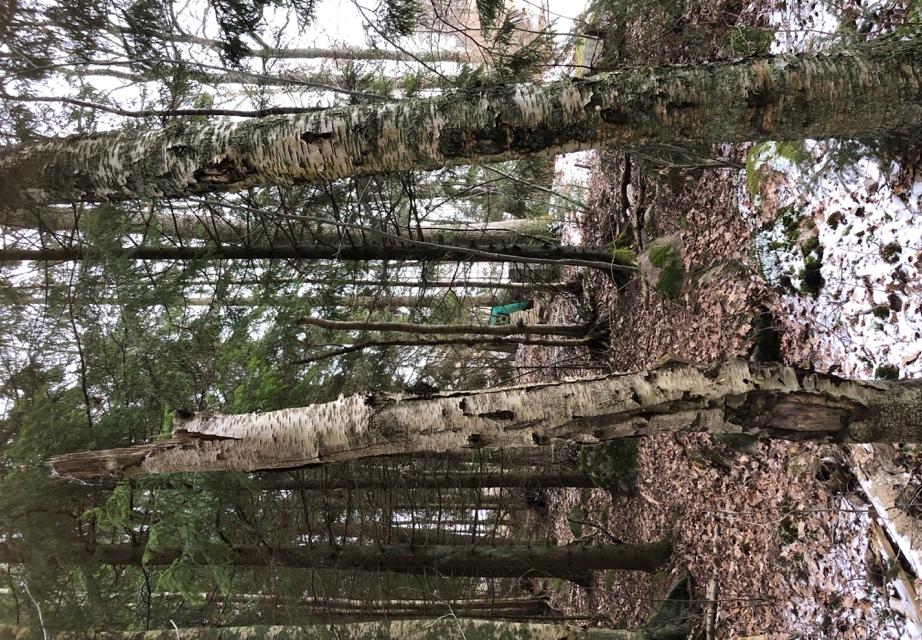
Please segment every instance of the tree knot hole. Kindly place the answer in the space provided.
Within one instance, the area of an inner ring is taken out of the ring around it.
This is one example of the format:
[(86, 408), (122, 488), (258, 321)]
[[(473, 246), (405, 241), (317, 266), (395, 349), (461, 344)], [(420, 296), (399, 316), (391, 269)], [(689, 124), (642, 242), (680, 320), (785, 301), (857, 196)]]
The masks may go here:
[(498, 410), (494, 411), (486, 412), (477, 415), (478, 417), (490, 420), (505, 421), (514, 420), (515, 416), (514, 412), (509, 410)]
[(483, 435), (477, 433), (473, 433), (468, 436), (467, 441), (468, 446), (474, 448), (478, 448), (484, 446), (486, 441)]
[(333, 138), (333, 132), (317, 132), (305, 131), (300, 135), (300, 139), (307, 144), (313, 144), (318, 143), (324, 140), (328, 140)]

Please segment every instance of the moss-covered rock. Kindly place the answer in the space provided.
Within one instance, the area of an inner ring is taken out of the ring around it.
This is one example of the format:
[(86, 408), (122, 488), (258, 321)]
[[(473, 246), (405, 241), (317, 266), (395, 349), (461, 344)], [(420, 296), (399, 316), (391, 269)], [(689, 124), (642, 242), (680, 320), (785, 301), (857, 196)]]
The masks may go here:
[(638, 263), (642, 276), (651, 284), (658, 293), (671, 300), (677, 300), (681, 293), (685, 277), (685, 270), (683, 260), (683, 248), (679, 235), (670, 235), (658, 239), (653, 242), (644, 254), (638, 257)]

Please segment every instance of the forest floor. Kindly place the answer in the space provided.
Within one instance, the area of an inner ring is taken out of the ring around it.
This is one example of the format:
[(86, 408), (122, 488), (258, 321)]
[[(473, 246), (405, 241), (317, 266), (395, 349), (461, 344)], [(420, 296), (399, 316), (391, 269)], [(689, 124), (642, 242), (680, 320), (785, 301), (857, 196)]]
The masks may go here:
[[(737, 160), (745, 169), (669, 169), (633, 155), (609, 150), (584, 156), (579, 164), (591, 163), (586, 211), (571, 213), (570, 240), (587, 244), (627, 243), (641, 250), (657, 237), (679, 238), (685, 275), (679, 295), (672, 300), (637, 280), (620, 289), (603, 273), (587, 276), (582, 300), (557, 296), (541, 305), (544, 320), (555, 324), (584, 318), (589, 308), (610, 324), (610, 348), (590, 358), (561, 350), (523, 350), (519, 364), (568, 363), (559, 370), (535, 369), (531, 380), (648, 368), (664, 355), (704, 363), (731, 356), (774, 358), (790, 364), (858, 377), (922, 375), (922, 164), (918, 148), (871, 152), (857, 143), (810, 142), (724, 147), (710, 152)], [(587, 537), (600, 541), (651, 542), (671, 535), (674, 545), (672, 561), (661, 574), (605, 573), (590, 590), (562, 582), (548, 584), (555, 606), (567, 614), (596, 614), (605, 625), (638, 627), (658, 609), (671, 584), (688, 575), (695, 600), (704, 600), (709, 583), (717, 581), (717, 638), (917, 638), (920, 630), (907, 621), (873, 537), (875, 512), (848, 471), (817, 475), (824, 459), (842, 468), (847, 452), (839, 446), (775, 441), (733, 445), (699, 434), (647, 438), (638, 442), (635, 495), (613, 495), (604, 489), (555, 491), (550, 501), (549, 524), (561, 544)], [(772, 52), (818, 46), (799, 34), (838, 30), (843, 11), (831, 17), (825, 3), (809, 3), (794, 17), (784, 3), (754, 3), (736, 17), (737, 23), (775, 29)], [(922, 467), (917, 452), (901, 449), (906, 474), (915, 478)], [(892, 29), (879, 15), (867, 30)], [(715, 17), (698, 13), (684, 24)]]

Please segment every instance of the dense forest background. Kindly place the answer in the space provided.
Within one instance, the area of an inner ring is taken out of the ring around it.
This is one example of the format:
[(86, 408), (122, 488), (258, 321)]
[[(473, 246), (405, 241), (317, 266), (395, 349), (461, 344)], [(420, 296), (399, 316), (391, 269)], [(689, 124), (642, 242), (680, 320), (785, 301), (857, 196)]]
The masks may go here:
[[(922, 375), (922, 180), (919, 173), (919, 0), (870, 2), (596, 1), (582, 7), (525, 3), (387, 0), (378, 3), (117, 0), (102, 3), (8, 2), (0, 9), (0, 228), (0, 637), (18, 638), (514, 638), (920, 638), (917, 445), (860, 444), (847, 419), (825, 413), (807, 428), (758, 421), (767, 381), (783, 380), (772, 400), (790, 412), (788, 398), (809, 396), (834, 413), (892, 406), (873, 393), (917, 393), (897, 380)], [(721, 101), (670, 94), (711, 72), (740, 97), (723, 112)], [(709, 411), (735, 393), (747, 399), (721, 416), (740, 433), (707, 434)], [(699, 383), (739, 374), (732, 356), (752, 363), (733, 393)], [(184, 190), (170, 174), (214, 150)], [(922, 440), (909, 424), (870, 440)], [(586, 388), (559, 382), (642, 370)], [(587, 119), (567, 121), (571, 91), (578, 91)], [(389, 110), (415, 125), (388, 137)], [(842, 377), (877, 381), (829, 395)], [(621, 394), (637, 404), (628, 417), (609, 407)], [(299, 155), (283, 138), (290, 122), (298, 123)], [(811, 76), (786, 76), (764, 92), (758, 83), (803, 68)], [(507, 386), (536, 384), (508, 406)], [(180, 460), (141, 474), (157, 454)], [(342, 169), (340, 149), (367, 146)], [(251, 140), (279, 141), (275, 157)]]

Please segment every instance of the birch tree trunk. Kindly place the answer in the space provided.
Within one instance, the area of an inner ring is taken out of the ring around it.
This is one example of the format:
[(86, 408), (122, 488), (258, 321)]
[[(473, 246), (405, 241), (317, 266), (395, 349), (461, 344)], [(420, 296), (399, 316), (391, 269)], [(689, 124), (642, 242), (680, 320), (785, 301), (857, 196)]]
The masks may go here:
[(231, 469), (250, 470), (302, 466), (386, 455), (547, 444), (557, 437), (589, 444), (613, 438), (685, 431), (742, 432), (756, 436), (853, 442), (922, 442), (922, 384), (918, 381), (856, 381), (779, 365), (730, 360), (712, 367), (687, 364), (672, 364), (644, 372), (584, 380), (422, 396), (370, 393), (312, 406), (246, 415), (188, 414), (176, 416), (171, 439), (127, 448), (61, 455), (50, 459), (51, 468), (60, 476), (83, 480), (137, 474)]
[[(146, 215), (131, 215), (131, 225), (140, 229), (152, 229), (162, 236), (187, 240), (210, 240), (218, 243), (274, 246), (285, 245), (323, 244), (338, 246), (346, 244), (397, 246), (414, 246), (409, 243), (402, 243), (401, 239), (467, 247), (495, 248), (523, 244), (559, 243), (559, 223), (545, 219), (515, 219), (477, 224), (449, 223), (425, 225), (402, 230), (405, 238), (396, 237), (392, 231), (385, 238), (383, 232), (373, 229), (356, 229), (330, 224), (275, 218), (272, 211), (267, 210), (265, 216), (257, 221), (213, 215), (177, 214), (161, 211)], [(38, 211), (0, 209), (0, 225), (14, 229), (36, 229), (57, 232), (78, 230), (85, 227), (89, 215), (84, 212), (79, 213), (70, 207), (54, 207)]]
[[(148, 631), (55, 631), (54, 640), (176, 640), (179, 631), (182, 640), (252, 640), (256, 638), (270, 638), (274, 640), (418, 640), (648, 640), (686, 640), (690, 630), (686, 627), (666, 626), (646, 628), (636, 631), (576, 627), (562, 624), (546, 624), (530, 622), (499, 622), (488, 620), (453, 619), (444, 617), (431, 620), (403, 621), (383, 621), (340, 625), (282, 626), (263, 626), (167, 629)], [(20, 627), (0, 626), (0, 640), (38, 640), (43, 636)]]
[[(632, 544), (541, 546), (523, 545), (435, 545), (415, 546), (408, 544), (374, 545), (317, 545), (273, 548), (254, 545), (237, 545), (220, 554), (220, 563), (238, 566), (262, 566), (271, 565), (316, 569), (354, 569), (419, 575), (434, 574), (461, 577), (552, 577), (583, 582), (591, 571), (615, 569), (653, 572), (669, 559), (670, 543), (663, 541), (658, 543)], [(75, 546), (68, 552), (68, 559), (116, 565), (168, 565), (183, 556), (182, 547), (167, 547), (151, 550), (141, 545), (117, 544), (100, 544), (90, 548)], [(23, 563), (27, 557), (15, 543), (2, 542), (0, 546), (0, 562), (10, 564)], [(194, 559), (202, 565), (211, 561), (206, 555)]]
[(51, 203), (188, 196), (192, 194), (236, 190), (263, 184), (283, 185), (387, 172), (509, 160), (535, 153), (560, 153), (598, 146), (670, 142), (734, 142), (746, 140), (853, 137), (917, 130), (922, 117), (922, 39), (836, 51), (657, 68), (637, 67), (588, 78), (551, 83), (511, 85), (387, 104), (364, 105), (237, 122), (180, 122), (160, 130), (115, 132), (20, 144), (0, 152), (0, 201), (7, 208), (24, 208)]

